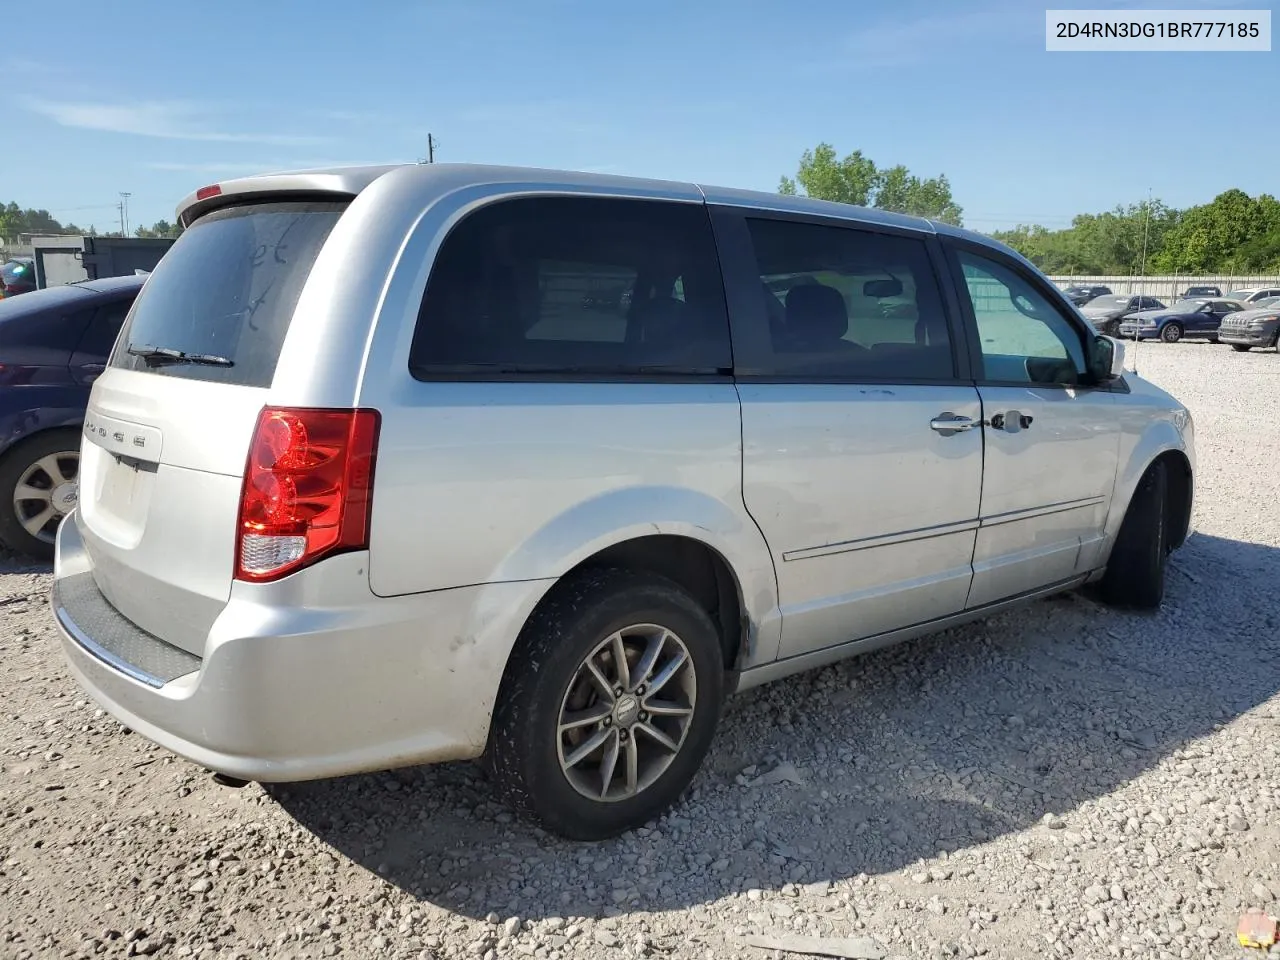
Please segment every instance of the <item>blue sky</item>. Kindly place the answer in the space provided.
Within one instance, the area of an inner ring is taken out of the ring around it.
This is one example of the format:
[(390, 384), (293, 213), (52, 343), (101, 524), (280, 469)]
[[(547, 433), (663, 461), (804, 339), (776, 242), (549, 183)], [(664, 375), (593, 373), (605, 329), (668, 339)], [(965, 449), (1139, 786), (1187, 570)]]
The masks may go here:
[[(129, 191), (132, 226), (172, 217), (177, 200), (204, 183), (251, 172), (343, 163), (408, 161), (425, 155), (428, 131), (438, 138), (437, 160), (566, 167), (773, 190), (806, 148), (826, 139), (843, 154), (858, 147), (882, 165), (902, 163), (919, 175), (948, 174), (967, 225), (985, 231), (1024, 221), (1064, 227), (1072, 215), (1156, 196), (1177, 207), (1207, 201), (1227, 187), (1280, 194), (1280, 53), (1046, 53), (1044, 47), (1045, 2), (883, 0), (653, 0), (632, 4), (577, 0), (368, 0), (367, 4), (222, 0), (216, 4), (136, 0), (104, 5), (70, 0), (47, 17), (31, 8), (23, 43), (8, 35), (0, 55), (7, 105), (0, 149), (0, 201), (47, 208), (60, 218), (114, 230), (118, 192)], [(1258, 7), (1258, 2), (1094, 2), (1089, 7)]]

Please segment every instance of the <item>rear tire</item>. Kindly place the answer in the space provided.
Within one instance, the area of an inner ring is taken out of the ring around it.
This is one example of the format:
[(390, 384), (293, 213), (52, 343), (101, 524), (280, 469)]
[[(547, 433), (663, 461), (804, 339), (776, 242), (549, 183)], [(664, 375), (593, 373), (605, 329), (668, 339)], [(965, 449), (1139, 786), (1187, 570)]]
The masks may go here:
[(49, 561), (54, 557), (54, 538), (60, 520), (76, 505), (80, 442), (79, 431), (60, 429), (40, 433), (18, 443), (0, 459), (0, 541), (5, 547), (38, 560)]
[(1248, 352), (1250, 349), (1250, 345), (1240, 344), (1232, 344), (1233, 350), (1237, 352)]
[(1132, 499), (1113, 548), (1101, 585), (1101, 597), (1112, 606), (1150, 610), (1158, 608), (1163, 600), (1167, 559), (1169, 551), (1166, 516), (1167, 476), (1165, 463), (1157, 462), (1150, 466), (1140, 481)]
[[(552, 832), (573, 840), (602, 840), (650, 822), (670, 808), (692, 782), (712, 742), (723, 706), (725, 671), (718, 632), (707, 612), (684, 590), (664, 577), (618, 569), (588, 570), (555, 587), (526, 623), (508, 662), (493, 719), (485, 761), (502, 797), (518, 812)], [(624, 649), (625, 672), (618, 671), (617, 647)]]
[(1183, 333), (1183, 329), (1181, 325), (1175, 322), (1172, 322), (1163, 327), (1160, 333), (1160, 338), (1167, 343), (1175, 343), (1182, 339)]

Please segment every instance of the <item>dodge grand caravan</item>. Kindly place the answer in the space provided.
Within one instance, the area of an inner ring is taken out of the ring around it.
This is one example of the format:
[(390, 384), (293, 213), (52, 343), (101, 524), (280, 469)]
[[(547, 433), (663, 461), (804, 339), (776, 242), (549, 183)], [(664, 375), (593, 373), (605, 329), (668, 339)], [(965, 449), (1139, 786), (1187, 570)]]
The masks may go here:
[(1120, 344), (1095, 333), (1042, 273), (1001, 244), (939, 223), (830, 203), (677, 183), (459, 164), (311, 171), (243, 179), (199, 189), (178, 210), (186, 230), (148, 280), (92, 393), (83, 431), (79, 505), (58, 532), (53, 607), (71, 672), (103, 707), (140, 734), (224, 776), (272, 783), (483, 756), (501, 793), (524, 814), (570, 838), (602, 838), (646, 822), (673, 804), (698, 771), (729, 693), (1093, 581), (1112, 603), (1149, 608), (1161, 603), (1166, 557), (1188, 534), (1195, 460), (1189, 411), (1124, 368)]

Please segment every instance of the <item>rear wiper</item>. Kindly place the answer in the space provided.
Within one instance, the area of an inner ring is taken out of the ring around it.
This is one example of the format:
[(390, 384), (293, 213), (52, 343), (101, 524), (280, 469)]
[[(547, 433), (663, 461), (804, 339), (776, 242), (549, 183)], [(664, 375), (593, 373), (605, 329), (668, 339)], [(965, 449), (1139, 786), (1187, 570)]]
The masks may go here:
[(209, 354), (188, 353), (177, 349), (145, 345), (127, 347), (128, 354), (141, 358), (149, 366), (157, 366), (169, 364), (182, 364), (187, 363), (223, 367), (234, 367), (234, 361), (225, 357)]

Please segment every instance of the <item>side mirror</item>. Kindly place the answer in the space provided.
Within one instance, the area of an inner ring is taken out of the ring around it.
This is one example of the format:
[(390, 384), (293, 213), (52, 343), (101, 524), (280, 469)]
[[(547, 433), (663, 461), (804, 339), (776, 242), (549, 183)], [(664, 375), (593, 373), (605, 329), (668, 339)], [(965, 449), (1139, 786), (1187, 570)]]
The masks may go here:
[(1097, 382), (1110, 382), (1121, 378), (1125, 372), (1125, 346), (1119, 339), (1099, 335), (1095, 338), (1092, 344), (1091, 359), (1091, 373)]

